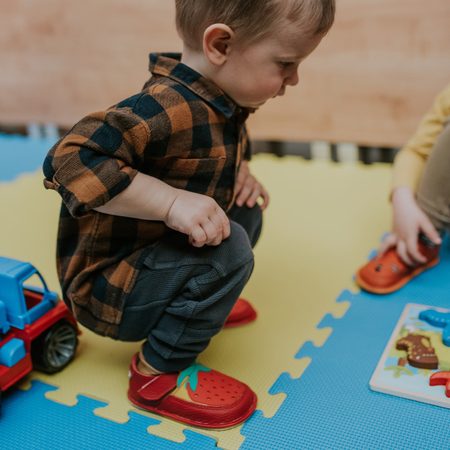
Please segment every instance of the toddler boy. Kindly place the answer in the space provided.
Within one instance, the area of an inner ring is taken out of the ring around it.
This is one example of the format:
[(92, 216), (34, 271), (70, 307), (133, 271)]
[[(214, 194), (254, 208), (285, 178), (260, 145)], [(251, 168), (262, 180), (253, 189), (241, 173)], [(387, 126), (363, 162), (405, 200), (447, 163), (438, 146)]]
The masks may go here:
[(256, 394), (244, 383), (195, 363), (196, 358), (225, 324), (234, 325), (251, 321), (255, 315), (251, 306), (238, 298), (253, 269), (252, 249), (259, 237), (263, 210), (270, 200), (267, 192), (249, 171), (250, 150), (245, 124), (247, 117), (271, 98), (285, 94), (286, 87), (298, 84), (298, 65), (314, 50), (331, 26), (334, 18), (334, 0), (176, 0), (177, 29), (184, 44), (182, 54), (150, 54), (150, 69), (152, 76), (139, 93), (104, 111), (91, 114), (82, 120), (50, 150), (44, 164), (45, 186), (58, 191), (63, 200), (60, 217), (57, 261), (64, 299), (81, 323), (96, 333), (125, 341), (145, 340), (140, 353), (134, 356), (130, 368), (129, 400), (139, 407), (192, 425), (214, 428), (226, 428), (239, 424), (251, 415), (256, 406)]

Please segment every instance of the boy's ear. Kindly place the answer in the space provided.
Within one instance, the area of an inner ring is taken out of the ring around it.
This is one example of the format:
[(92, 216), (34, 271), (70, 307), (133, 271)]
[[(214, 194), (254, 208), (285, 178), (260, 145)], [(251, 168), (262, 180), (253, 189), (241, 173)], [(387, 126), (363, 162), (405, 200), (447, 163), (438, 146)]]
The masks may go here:
[(203, 50), (205, 55), (210, 62), (215, 65), (222, 65), (227, 60), (230, 50), (233, 39), (234, 41), (235, 34), (231, 28), (224, 24), (217, 23), (209, 26), (205, 31), (203, 37)]

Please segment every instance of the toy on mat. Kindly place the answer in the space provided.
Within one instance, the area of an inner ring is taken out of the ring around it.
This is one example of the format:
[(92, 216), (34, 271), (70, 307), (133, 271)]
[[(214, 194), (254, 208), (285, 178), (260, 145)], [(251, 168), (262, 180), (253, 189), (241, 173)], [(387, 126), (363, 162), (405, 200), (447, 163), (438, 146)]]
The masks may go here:
[(35, 368), (48, 373), (54, 373), (64, 368), (74, 357), (78, 343), (78, 336), (80, 332), (73, 316), (66, 306), (58, 297), (56, 293), (49, 290), (42, 276), (32, 264), (0, 256), (0, 394), (10, 387)]
[(408, 334), (407, 336), (399, 339), (396, 343), (396, 350), (405, 350), (407, 353), (407, 359), (409, 364), (414, 367), (432, 370), (433, 369), (437, 369), (439, 361), (434, 349), (431, 344), (429, 337), (419, 334)]
[(444, 372), (437, 372), (431, 375), (429, 381), (430, 386), (444, 385), (445, 387), (445, 395), (450, 398), (450, 372), (446, 371)]
[(442, 341), (446, 346), (450, 346), (450, 313), (446, 313), (437, 311), (433, 309), (429, 309), (420, 313), (419, 318), (424, 321), (435, 327), (443, 328), (442, 335)]
[[(403, 311), (379, 361), (374, 373), (369, 383), (372, 390), (440, 406), (450, 409), (450, 397), (443, 395), (442, 391), (429, 386), (449, 383), (449, 378), (445, 379), (450, 370), (450, 347), (443, 344), (441, 337), (441, 328), (421, 319), (422, 313), (430, 309), (429, 305), (407, 304)], [(450, 310), (442, 308), (436, 308), (432, 311), (444, 314), (449, 314)]]

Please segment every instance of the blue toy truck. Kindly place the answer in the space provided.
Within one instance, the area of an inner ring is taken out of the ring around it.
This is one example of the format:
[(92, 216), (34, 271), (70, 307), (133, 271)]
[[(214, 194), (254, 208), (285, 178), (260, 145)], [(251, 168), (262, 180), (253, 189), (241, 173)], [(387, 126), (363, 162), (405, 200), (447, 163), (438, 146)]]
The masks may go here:
[(35, 368), (48, 373), (54, 373), (64, 368), (73, 358), (77, 349), (79, 329), (73, 316), (64, 303), (59, 299), (57, 294), (49, 290), (45, 281), (41, 275), (32, 264), (0, 256), (0, 394), (10, 387)]

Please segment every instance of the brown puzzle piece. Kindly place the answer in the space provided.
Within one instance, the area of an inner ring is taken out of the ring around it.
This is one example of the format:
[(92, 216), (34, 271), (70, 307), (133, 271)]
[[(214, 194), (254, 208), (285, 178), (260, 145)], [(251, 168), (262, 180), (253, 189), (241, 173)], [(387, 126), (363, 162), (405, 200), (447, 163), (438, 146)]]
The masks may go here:
[(408, 362), (413, 367), (432, 370), (438, 368), (438, 358), (433, 347), (432, 347), (430, 339), (426, 336), (418, 334), (408, 334), (407, 336), (397, 340), (396, 345), (397, 350), (406, 350)]

